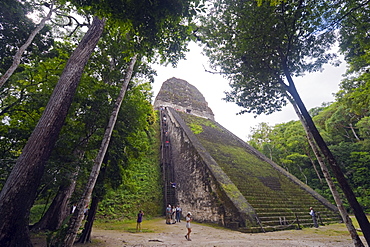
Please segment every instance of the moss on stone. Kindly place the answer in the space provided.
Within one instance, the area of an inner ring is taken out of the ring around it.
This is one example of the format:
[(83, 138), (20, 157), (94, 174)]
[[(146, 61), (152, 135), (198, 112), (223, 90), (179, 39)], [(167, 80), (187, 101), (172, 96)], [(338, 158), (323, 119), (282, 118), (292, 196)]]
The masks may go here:
[(233, 184), (220, 183), (225, 192), (235, 201), (239, 203), (239, 207), (244, 207), (242, 202), (236, 197), (236, 190), (240, 192), (254, 208), (258, 208), (263, 211), (256, 213), (271, 212), (276, 212), (276, 215), (293, 215), (297, 212), (301, 212), (306, 215), (307, 205), (314, 205), (318, 210), (326, 211), (325, 207), (284, 175), (275, 169), (272, 165), (255, 155), (252, 151), (248, 149), (236, 138), (229, 132), (221, 127), (211, 120), (183, 113), (181, 115), (188, 126), (197, 125), (202, 127), (203, 132), (198, 132), (197, 137), (202, 145), (217, 163), (218, 167), (213, 168), (214, 172), (225, 175), (230, 178)]
[(237, 192), (239, 191), (237, 187), (233, 184), (222, 184), (223, 189), (233, 198), (236, 199), (238, 198), (238, 194)]
[[(212, 121), (208, 119), (194, 116), (194, 115), (183, 113), (179, 113), (181, 116), (189, 125), (190, 127), (190, 124), (196, 124), (213, 128), (219, 130), (217, 131), (221, 131), (221, 129)], [(185, 120), (186, 119), (188, 120)]]
[(203, 129), (201, 125), (193, 123), (189, 124), (189, 126), (191, 130), (194, 134), (199, 134), (203, 132)]

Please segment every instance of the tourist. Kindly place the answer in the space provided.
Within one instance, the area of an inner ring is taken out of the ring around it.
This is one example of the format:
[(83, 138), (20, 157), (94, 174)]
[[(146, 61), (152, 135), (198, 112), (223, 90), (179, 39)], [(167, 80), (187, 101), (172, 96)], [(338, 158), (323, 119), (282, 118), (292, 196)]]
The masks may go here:
[(185, 234), (185, 238), (189, 241), (191, 241), (190, 236), (191, 231), (191, 227), (190, 223), (192, 220), (191, 214), (189, 211), (186, 216), (186, 227), (188, 231), (186, 235)]
[(142, 225), (141, 227), (142, 219), (144, 214), (142, 210), (140, 210), (137, 216), (137, 221), (136, 232), (140, 231), (141, 233), (142, 231)]
[(171, 221), (171, 217), (172, 209), (170, 204), (169, 203), (166, 209), (166, 224), (171, 224), (170, 219)]
[(171, 216), (172, 224), (175, 224), (176, 222), (176, 207), (174, 206), (172, 206), (172, 211)]
[(315, 228), (318, 228), (317, 218), (316, 217), (316, 213), (313, 209), (313, 207), (310, 207), (310, 212), (309, 214), (311, 215), (313, 222)]
[(181, 214), (182, 210), (180, 206), (178, 205), (177, 204), (176, 211), (176, 220), (177, 222), (181, 222)]

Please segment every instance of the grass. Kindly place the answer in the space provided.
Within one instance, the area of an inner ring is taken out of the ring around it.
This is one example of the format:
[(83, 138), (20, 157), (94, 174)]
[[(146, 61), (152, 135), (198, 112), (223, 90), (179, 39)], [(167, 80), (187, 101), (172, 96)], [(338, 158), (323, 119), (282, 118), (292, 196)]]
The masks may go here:
[[(313, 234), (329, 236), (340, 236), (347, 235), (350, 240), (350, 236), (348, 231), (344, 223), (336, 223), (338, 224), (333, 224), (327, 225), (323, 228), (302, 228), (304, 229), (302, 231), (306, 234)], [(356, 229), (360, 229), (359, 225), (355, 217), (356, 216), (351, 215), (350, 217), (354, 226)], [(363, 236), (363, 234), (361, 231), (357, 231), (357, 232), (359, 236)], [(367, 216), (370, 222), (370, 215)]]
[[(126, 232), (135, 233), (136, 231), (136, 220), (126, 220), (122, 221), (95, 221), (94, 224), (94, 228), (102, 230), (113, 230)], [(154, 218), (148, 219), (144, 219), (142, 223), (142, 232), (153, 233), (158, 233), (163, 232), (163, 225), (165, 220), (164, 217), (156, 217)], [(215, 223), (202, 223), (192, 222), (192, 224), (197, 224), (210, 227), (217, 229), (218, 229), (228, 230), (233, 231), (229, 229), (221, 226)]]
[(323, 227), (319, 228), (303, 228), (302, 232), (303, 231), (306, 234), (313, 234), (329, 236), (340, 236), (347, 235), (350, 237), (348, 232), (344, 225), (345, 224), (339, 223), (335, 224), (326, 225), (323, 229)]
[[(336, 224), (325, 225), (325, 227), (315, 228), (303, 228), (302, 230), (296, 231), (293, 230), (292, 232), (297, 232), (297, 234), (314, 234), (330, 236), (336, 236), (349, 235), (347, 229), (343, 223), (338, 223)], [(106, 221), (102, 222), (96, 221), (94, 223), (94, 228), (105, 230), (114, 230), (133, 233), (136, 232), (136, 220), (126, 220), (124, 221)], [(143, 232), (159, 233), (163, 231), (163, 224), (165, 219), (162, 217), (158, 217), (154, 218), (143, 220), (142, 227)], [(197, 224), (210, 227), (217, 229), (232, 230), (223, 227), (217, 224), (209, 223), (201, 223), (193, 222), (193, 224)], [(350, 216), (356, 229), (360, 228), (354, 216)], [(362, 236), (362, 232), (358, 232), (359, 235)], [(370, 221), (370, 216), (368, 216), (368, 217)]]
[[(104, 221), (95, 221), (94, 223), (94, 227), (98, 229), (105, 230), (114, 230), (126, 232), (135, 233), (136, 231), (136, 220), (126, 220), (122, 221), (108, 221), (110, 222)], [(152, 233), (157, 232), (161, 232), (162, 228), (161, 227), (163, 223), (164, 219), (162, 217), (158, 217), (158, 218), (145, 219), (142, 223), (142, 232), (150, 232)]]
[[(356, 216), (350, 216), (350, 217), (355, 228), (356, 229), (360, 229), (360, 227), (355, 217)], [(358, 231), (358, 235), (361, 236), (363, 236), (363, 233)], [(370, 221), (370, 215), (367, 215), (368, 220)]]

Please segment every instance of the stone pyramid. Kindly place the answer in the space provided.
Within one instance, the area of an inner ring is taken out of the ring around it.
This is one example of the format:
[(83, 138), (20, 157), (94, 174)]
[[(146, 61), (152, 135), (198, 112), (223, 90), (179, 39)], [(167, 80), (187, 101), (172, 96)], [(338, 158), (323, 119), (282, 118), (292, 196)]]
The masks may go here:
[[(195, 221), (217, 223), (223, 226), (246, 232), (257, 232), (289, 229), (312, 225), (312, 220), (309, 214), (309, 207), (314, 207), (319, 214), (319, 223), (324, 224), (341, 221), (336, 207), (312, 189), (216, 122), (212, 112), (201, 93), (193, 86), (183, 80), (172, 78), (164, 82), (154, 104), (159, 111), (161, 119), (162, 161), (162, 166), (164, 177), (166, 203), (180, 204), (184, 212), (192, 212)], [(170, 187), (170, 183), (176, 183), (176, 188)]]

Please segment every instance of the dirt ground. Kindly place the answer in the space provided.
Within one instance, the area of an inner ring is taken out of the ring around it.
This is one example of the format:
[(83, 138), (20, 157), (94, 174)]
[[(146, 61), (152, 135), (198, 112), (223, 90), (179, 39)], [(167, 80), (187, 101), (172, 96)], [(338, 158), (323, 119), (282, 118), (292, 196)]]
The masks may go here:
[[(203, 224), (192, 223), (192, 232), (191, 237), (192, 241), (187, 241), (184, 237), (187, 231), (185, 227), (185, 222), (169, 225), (165, 224), (165, 222), (162, 218), (143, 222), (143, 232), (134, 233), (134, 225), (129, 228), (118, 230), (113, 228), (117, 228), (113, 225), (111, 229), (94, 228), (92, 235), (92, 243), (83, 246), (90, 247), (101, 246), (110, 247), (153, 246), (195, 246), (199, 247), (204, 246), (220, 247), (225, 246), (245, 246), (262, 247), (266, 246), (281, 247), (291, 247), (295, 246), (304, 247), (345, 247), (354, 246), (344, 224), (336, 224), (324, 226), (320, 226), (318, 229), (314, 228), (306, 228), (302, 230), (293, 230), (253, 234), (234, 231), (218, 227), (214, 227)], [(364, 244), (366, 243), (361, 236)], [(77, 243), (76, 246), (82, 246)]]

